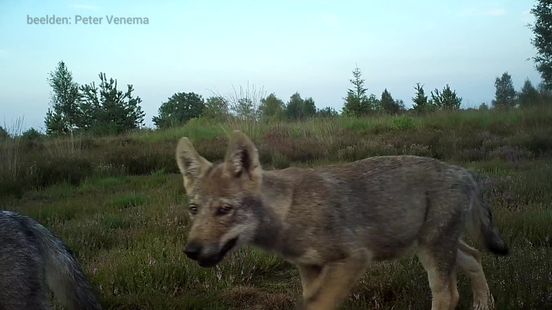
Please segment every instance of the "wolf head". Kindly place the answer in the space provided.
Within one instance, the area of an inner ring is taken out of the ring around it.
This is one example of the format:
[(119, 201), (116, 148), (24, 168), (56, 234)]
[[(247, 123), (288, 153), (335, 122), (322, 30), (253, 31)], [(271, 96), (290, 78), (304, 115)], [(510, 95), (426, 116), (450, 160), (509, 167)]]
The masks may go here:
[(189, 198), (189, 211), (192, 221), (187, 244), (184, 251), (189, 258), (198, 261), (199, 265), (206, 267), (213, 266), (220, 262), (229, 251), (252, 240), (259, 222), (257, 214), (258, 208), (261, 203), (260, 194), (260, 188), (262, 180), (262, 170), (259, 160), (257, 149), (248, 137), (239, 131), (234, 131), (231, 136), (224, 162), (214, 165), (198, 154), (189, 139), (185, 137), (180, 139), (176, 151), (177, 163), (183, 177), (184, 187)]

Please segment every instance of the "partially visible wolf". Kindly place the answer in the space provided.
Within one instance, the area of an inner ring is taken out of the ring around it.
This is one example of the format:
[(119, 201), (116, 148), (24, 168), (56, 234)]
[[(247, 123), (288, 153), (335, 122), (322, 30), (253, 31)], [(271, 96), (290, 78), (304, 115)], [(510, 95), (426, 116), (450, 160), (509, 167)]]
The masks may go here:
[(26, 309), (33, 310), (50, 309), (48, 287), (66, 309), (102, 309), (78, 263), (60, 240), (52, 235), (47, 229), (32, 219), (9, 211), (0, 211), (0, 310), (21, 310)]
[(281, 170), (263, 171), (259, 161), (258, 151), (250, 139), (240, 132), (233, 132), (224, 162), (214, 165), (199, 155), (187, 138), (180, 139), (176, 151), (177, 162), (183, 176), (185, 189), (189, 198), (189, 209), (193, 220), (185, 250), (186, 255), (206, 267), (216, 265), (233, 248), (248, 243), (276, 252), (298, 267), (302, 282), (304, 305), (308, 310), (333, 309), (341, 303), (357, 280), (363, 273), (369, 262), (395, 258), (410, 252), (416, 254), (427, 272), (432, 295), (432, 309), (455, 309), (459, 298), (456, 280), (457, 267), (471, 278), (474, 297), (474, 307), (481, 309), (492, 307), (492, 299), (480, 261), (480, 253), (463, 241), (464, 231), (496, 254), (505, 255), (508, 251), (493, 222), (490, 209), (483, 202), (478, 184), (468, 170), (433, 159), (413, 156), (389, 156), (369, 158), (351, 163), (312, 169), (289, 168)]

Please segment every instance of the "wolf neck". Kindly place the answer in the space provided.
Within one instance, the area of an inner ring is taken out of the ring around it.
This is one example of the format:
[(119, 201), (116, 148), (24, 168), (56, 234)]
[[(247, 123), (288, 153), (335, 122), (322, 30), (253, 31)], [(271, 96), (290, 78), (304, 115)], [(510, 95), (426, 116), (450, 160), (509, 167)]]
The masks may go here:
[(264, 171), (261, 188), (261, 198), (262, 202), (259, 207), (256, 213), (259, 223), (257, 231), (253, 241), (253, 244), (265, 249), (272, 250), (279, 252), (284, 228), (283, 224), (289, 208), (291, 204), (292, 192), (292, 188), (287, 180), (279, 175), (275, 172), (268, 171)]

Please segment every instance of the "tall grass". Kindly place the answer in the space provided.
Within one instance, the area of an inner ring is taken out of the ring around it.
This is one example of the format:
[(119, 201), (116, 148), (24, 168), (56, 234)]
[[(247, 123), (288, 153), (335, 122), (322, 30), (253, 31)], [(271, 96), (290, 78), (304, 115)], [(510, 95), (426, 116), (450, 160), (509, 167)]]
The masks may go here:
[(371, 156), (402, 154), (429, 156), (454, 162), (505, 159), (513, 162), (546, 156), (552, 152), (552, 107), (539, 107), (531, 109), (502, 111), (472, 111), (442, 112), (419, 116), (413, 115), (401, 115), (397, 116), (381, 115), (363, 118), (342, 117), (327, 119), (317, 118), (296, 122), (241, 120), (233, 119), (222, 122), (206, 119), (192, 119), (185, 126), (163, 130), (135, 132), (120, 136), (96, 138), (83, 136), (41, 139), (32, 143), (22, 143), (16, 138), (3, 142), (1, 156), (9, 159), (0, 164), (0, 177), (4, 183), (3, 195), (13, 192), (19, 195), (25, 190), (43, 187), (60, 182), (68, 182), (77, 184), (87, 177), (101, 175), (106, 176), (151, 174), (157, 171), (176, 172), (177, 168), (174, 159), (174, 147), (179, 137), (186, 136), (192, 140), (200, 153), (210, 160), (218, 160), (223, 157), (229, 132), (238, 128), (249, 135), (259, 147), (262, 164), (267, 168), (282, 168), (291, 165), (309, 165), (319, 163), (351, 161)]
[(5, 126), (8, 133), (7, 137), (0, 138), (0, 196), (11, 193), (20, 194), (17, 178), (21, 163), (20, 162), (20, 139), (16, 138), (20, 135), (23, 122), (22, 118), (16, 120), (13, 126)]

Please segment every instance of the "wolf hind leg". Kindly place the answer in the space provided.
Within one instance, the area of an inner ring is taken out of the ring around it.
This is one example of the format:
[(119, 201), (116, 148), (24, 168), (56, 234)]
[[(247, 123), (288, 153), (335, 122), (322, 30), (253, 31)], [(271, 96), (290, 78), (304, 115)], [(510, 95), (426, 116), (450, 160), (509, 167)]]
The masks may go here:
[(457, 286), (455, 264), (455, 253), (444, 249), (437, 251), (426, 247), (419, 250), (418, 257), (428, 275), (428, 280), (432, 295), (432, 310), (446, 310), (455, 309), (458, 302), (459, 296)]
[(461, 240), (459, 244), (457, 255), (457, 263), (461, 271), (467, 274), (470, 279), (473, 293), (473, 308), (479, 310), (493, 309), (494, 305), (494, 302), (488, 286), (487, 282), (481, 263), (481, 256), (478, 250), (471, 247)]

